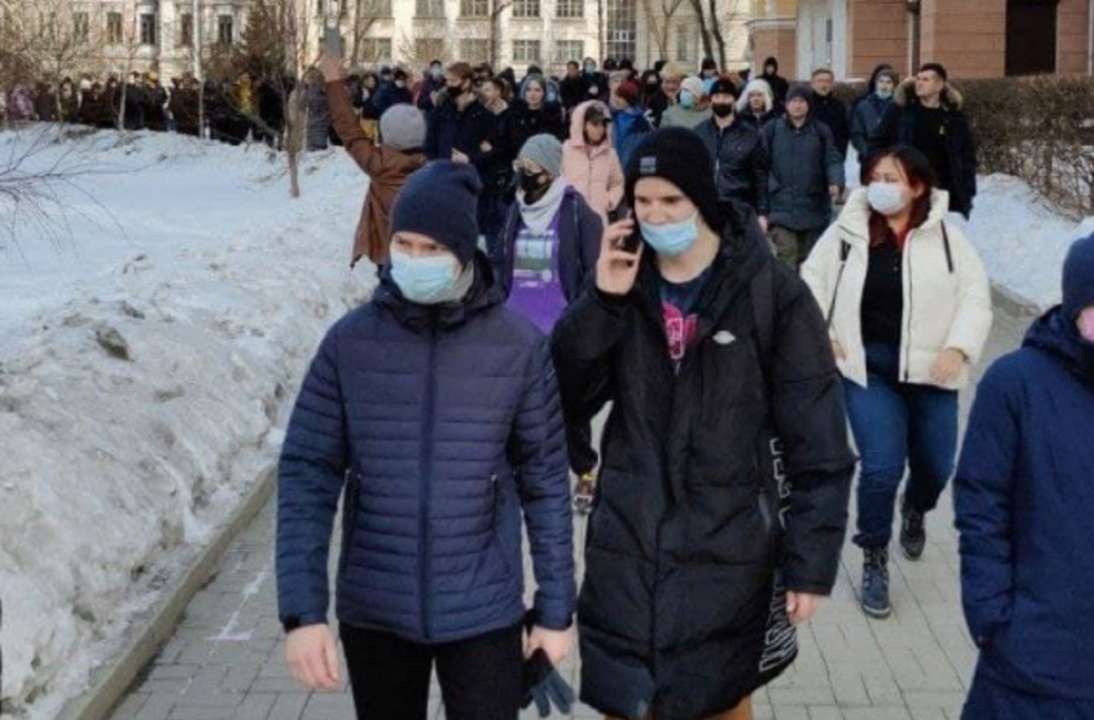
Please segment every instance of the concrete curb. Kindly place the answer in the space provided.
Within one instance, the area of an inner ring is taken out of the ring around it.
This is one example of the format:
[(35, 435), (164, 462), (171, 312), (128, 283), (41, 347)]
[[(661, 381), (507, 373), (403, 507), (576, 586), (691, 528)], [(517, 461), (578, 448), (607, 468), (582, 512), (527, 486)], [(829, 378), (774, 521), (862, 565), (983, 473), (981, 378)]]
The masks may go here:
[(209, 581), (232, 542), (246, 529), (272, 496), (276, 485), (276, 467), (270, 467), (262, 473), (216, 536), (200, 553), (190, 567), (164, 595), (143, 627), (130, 628), (135, 634), (129, 639), (121, 653), (93, 675), (90, 689), (80, 696), (69, 701), (57, 716), (55, 720), (104, 720), (122, 700), (140, 673), (172, 636), (185, 609), (191, 600)]

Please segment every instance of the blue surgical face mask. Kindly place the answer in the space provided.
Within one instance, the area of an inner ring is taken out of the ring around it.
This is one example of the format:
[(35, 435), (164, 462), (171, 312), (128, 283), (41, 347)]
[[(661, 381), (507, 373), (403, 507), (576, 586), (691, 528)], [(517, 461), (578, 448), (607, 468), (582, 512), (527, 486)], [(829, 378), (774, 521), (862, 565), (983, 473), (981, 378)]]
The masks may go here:
[(392, 278), (406, 299), (414, 303), (428, 305), (448, 301), (457, 277), (456, 264), (452, 255), (448, 253), (436, 256), (413, 257), (392, 249), (390, 256)]
[(691, 109), (695, 104), (695, 97), (691, 91), (685, 89), (680, 91), (679, 104), (686, 109)]
[(871, 208), (885, 216), (891, 216), (903, 210), (906, 205), (902, 186), (897, 183), (874, 181), (868, 186), (867, 195), (868, 202)]
[(656, 225), (647, 223), (639, 223), (641, 234), (646, 243), (659, 255), (676, 256), (688, 251), (694, 244), (698, 237), (699, 231), (697, 222), (698, 211), (689, 218), (676, 223), (669, 223)]
[(893, 90), (885, 90), (877, 89), (876, 94), (879, 98), (887, 100), (893, 96)]

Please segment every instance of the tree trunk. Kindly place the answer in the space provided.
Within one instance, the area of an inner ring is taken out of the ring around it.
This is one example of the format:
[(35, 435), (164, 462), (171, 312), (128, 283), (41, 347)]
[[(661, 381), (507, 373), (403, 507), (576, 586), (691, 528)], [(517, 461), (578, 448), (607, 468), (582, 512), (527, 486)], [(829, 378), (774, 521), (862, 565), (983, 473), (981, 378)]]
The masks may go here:
[(124, 80), (119, 83), (121, 90), (119, 106), (116, 118), (117, 131), (124, 131), (125, 129), (124, 121), (125, 117), (127, 90), (127, 84)]
[(356, 67), (358, 63), (361, 40), (363, 34), (361, 30), (361, 0), (355, 0), (354, 5), (353, 28), (353, 46), (351, 52), (351, 67)]
[(302, 195), (299, 180), (299, 156), (303, 149), (307, 123), (307, 110), (301, 84), (297, 84), (287, 98), (285, 117), (285, 146), (287, 158), (290, 184), (290, 197), (298, 198)]
[(598, 51), (599, 55), (598, 62), (602, 63), (605, 55), (605, 40), (604, 35), (605, 31), (604, 12), (604, 0), (597, 0), (597, 7), (598, 25), (597, 29), (598, 37)]
[(717, 8), (717, 0), (709, 0), (712, 33), (717, 44), (718, 58), (718, 66), (720, 70), (724, 72), (726, 64), (726, 54), (725, 41), (721, 31), (720, 23)]
[(711, 41), (710, 32), (706, 20), (704, 9), (702, 4), (702, 0), (690, 0), (690, 3), (698, 19), (701, 39), (703, 44), (705, 57), (713, 57), (714, 53)]

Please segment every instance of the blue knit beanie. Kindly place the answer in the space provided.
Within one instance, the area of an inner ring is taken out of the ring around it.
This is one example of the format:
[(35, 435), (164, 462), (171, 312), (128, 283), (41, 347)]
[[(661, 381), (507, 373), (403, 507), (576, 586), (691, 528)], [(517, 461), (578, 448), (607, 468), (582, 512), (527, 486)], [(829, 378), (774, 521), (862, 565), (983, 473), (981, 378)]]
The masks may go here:
[(1073, 243), (1065, 261), (1063, 271), (1063, 309), (1067, 318), (1073, 320), (1085, 309), (1094, 305), (1094, 233)]
[(466, 265), (474, 256), (478, 244), (477, 203), (482, 187), (476, 168), (472, 165), (443, 160), (430, 162), (411, 175), (396, 197), (390, 222), (390, 234), (409, 232), (423, 234), (451, 250), (462, 265)]

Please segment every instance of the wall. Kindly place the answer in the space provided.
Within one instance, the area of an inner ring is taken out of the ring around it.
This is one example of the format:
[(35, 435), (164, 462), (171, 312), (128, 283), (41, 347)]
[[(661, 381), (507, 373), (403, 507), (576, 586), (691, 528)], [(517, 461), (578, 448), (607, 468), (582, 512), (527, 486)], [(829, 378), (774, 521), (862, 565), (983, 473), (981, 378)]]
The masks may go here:
[(883, 63), (891, 65), (903, 76), (909, 73), (909, 42), (908, 15), (904, 0), (848, 0), (848, 61), (846, 79), (868, 79), (874, 68)]
[(1005, 72), (1006, 0), (922, 0), (921, 62), (942, 62), (953, 77), (970, 78), (1001, 77)]
[(1088, 0), (1060, 0), (1058, 8), (1057, 63), (1057, 72), (1061, 74), (1085, 74), (1088, 69), (1087, 64), (1089, 21), (1088, 14)]

